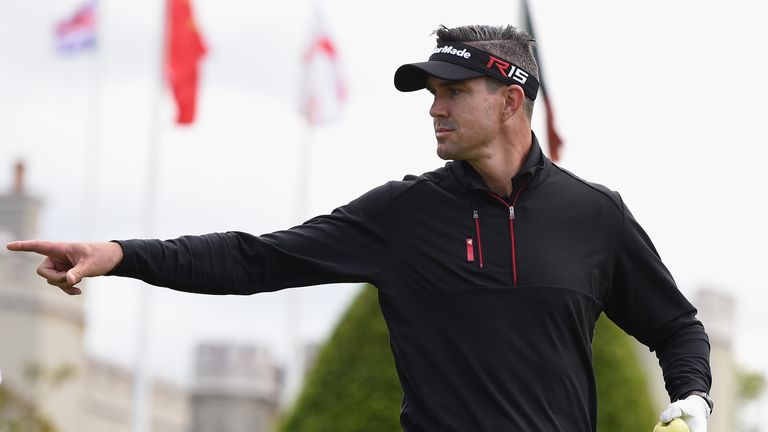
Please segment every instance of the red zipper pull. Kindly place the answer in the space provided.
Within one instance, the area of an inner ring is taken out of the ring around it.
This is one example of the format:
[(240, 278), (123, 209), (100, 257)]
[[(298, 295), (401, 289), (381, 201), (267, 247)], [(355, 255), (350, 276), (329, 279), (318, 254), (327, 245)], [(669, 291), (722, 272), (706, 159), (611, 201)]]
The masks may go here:
[(476, 233), (476, 239), (479, 262), (480, 269), (484, 267), (482, 244), (480, 228), (479, 219), (479, 215), (478, 210), (474, 209), (473, 212), (473, 217), (475, 225)]
[(466, 243), (467, 261), (470, 262), (474, 262), (475, 258), (474, 257), (474, 250), (473, 239), (470, 237), (466, 239)]

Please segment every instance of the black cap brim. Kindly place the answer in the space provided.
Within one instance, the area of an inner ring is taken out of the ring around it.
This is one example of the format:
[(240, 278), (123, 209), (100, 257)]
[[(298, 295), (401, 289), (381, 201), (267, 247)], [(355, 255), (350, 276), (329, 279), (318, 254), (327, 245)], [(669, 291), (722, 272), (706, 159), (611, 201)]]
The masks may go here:
[(445, 80), (452, 81), (456, 81), (479, 77), (485, 74), (447, 62), (433, 60), (426, 62), (407, 64), (400, 66), (396, 71), (394, 78), (394, 82), (395, 86), (399, 91), (408, 92), (419, 90), (425, 88), (427, 79), (429, 75)]

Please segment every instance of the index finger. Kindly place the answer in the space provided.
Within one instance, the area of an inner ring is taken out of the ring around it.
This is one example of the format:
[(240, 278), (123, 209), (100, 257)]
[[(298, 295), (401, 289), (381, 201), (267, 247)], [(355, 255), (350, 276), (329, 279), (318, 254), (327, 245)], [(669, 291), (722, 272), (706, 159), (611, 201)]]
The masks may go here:
[(27, 240), (23, 241), (14, 241), (7, 244), (6, 248), (11, 251), (33, 252), (41, 254), (48, 254), (55, 251), (55, 243), (50, 241), (36, 240)]

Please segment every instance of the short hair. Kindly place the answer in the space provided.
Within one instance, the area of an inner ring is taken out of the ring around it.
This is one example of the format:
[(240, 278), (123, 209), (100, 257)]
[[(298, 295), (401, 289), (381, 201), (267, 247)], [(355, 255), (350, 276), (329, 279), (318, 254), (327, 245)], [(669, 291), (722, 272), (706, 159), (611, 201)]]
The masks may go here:
[[(437, 36), (437, 45), (449, 42), (460, 42), (497, 55), (512, 62), (539, 80), (539, 75), (538, 65), (533, 52), (535, 41), (532, 36), (510, 25), (501, 26), (473, 25), (450, 28), (442, 25), (432, 33)], [(523, 104), (525, 112), (529, 120), (532, 118), (534, 100), (526, 96)], [(494, 80), (504, 85), (509, 85), (499, 80)]]

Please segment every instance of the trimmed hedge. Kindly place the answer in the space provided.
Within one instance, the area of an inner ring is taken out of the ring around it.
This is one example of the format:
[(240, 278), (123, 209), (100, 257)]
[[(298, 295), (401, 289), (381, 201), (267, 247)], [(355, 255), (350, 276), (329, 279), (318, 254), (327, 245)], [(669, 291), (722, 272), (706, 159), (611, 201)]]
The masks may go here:
[(292, 412), (278, 428), (281, 432), (357, 432), (400, 431), (399, 414), (402, 392), (396, 373), (390, 348), (388, 331), (379, 308), (376, 289), (369, 285), (364, 288), (345, 313), (328, 341), (319, 352), (315, 365), (308, 375), (301, 393)]
[(593, 363), (597, 382), (598, 400), (598, 432), (632, 431), (651, 431), (658, 420), (658, 413), (654, 412), (652, 400), (647, 383), (647, 376), (638, 357), (636, 347), (639, 343), (625, 333), (602, 314), (597, 323), (593, 345)]
[[(367, 285), (345, 313), (331, 337), (321, 350), (314, 366), (308, 376), (301, 394), (291, 412), (284, 418), (277, 430), (283, 432), (400, 432), (399, 415), (402, 392), (396, 373), (389, 345), (389, 336), (379, 308), (376, 289)], [(633, 346), (636, 342), (602, 316), (597, 326), (593, 350), (598, 392), (598, 431), (609, 432), (652, 429), (656, 415), (653, 410), (643, 371)]]

